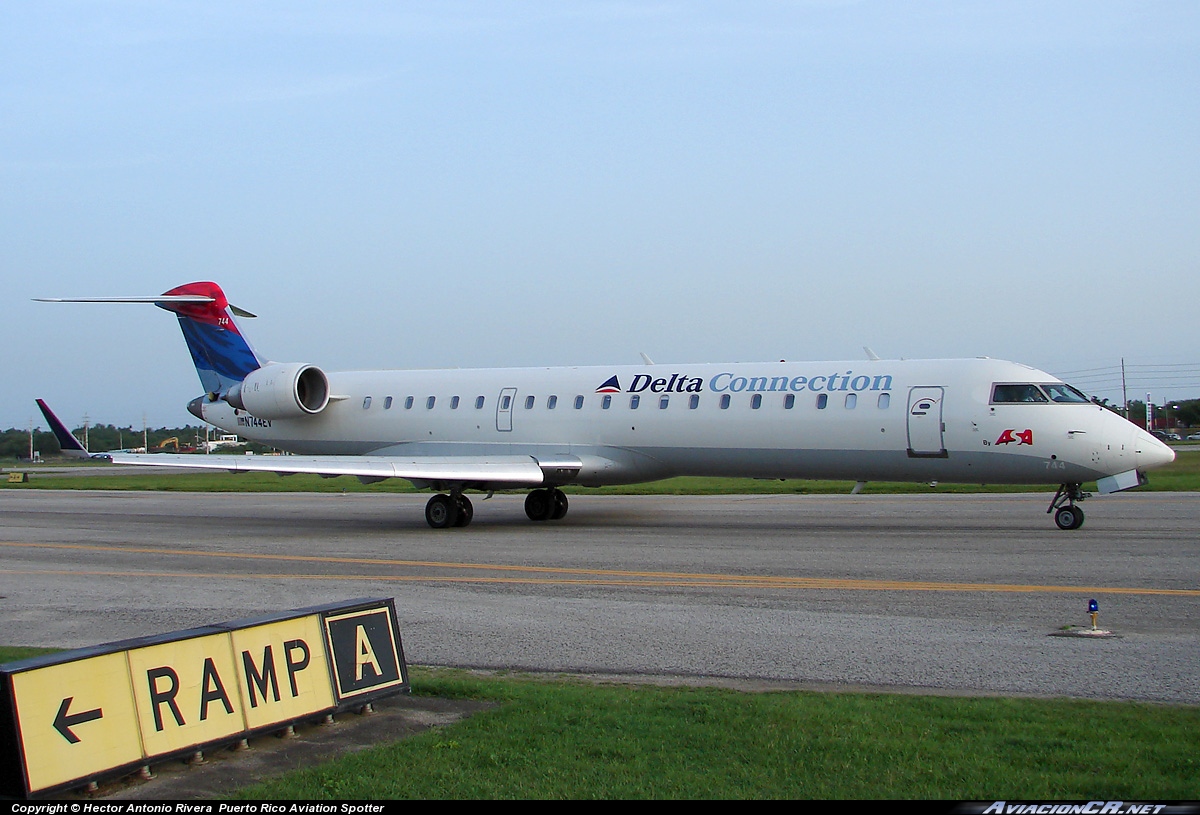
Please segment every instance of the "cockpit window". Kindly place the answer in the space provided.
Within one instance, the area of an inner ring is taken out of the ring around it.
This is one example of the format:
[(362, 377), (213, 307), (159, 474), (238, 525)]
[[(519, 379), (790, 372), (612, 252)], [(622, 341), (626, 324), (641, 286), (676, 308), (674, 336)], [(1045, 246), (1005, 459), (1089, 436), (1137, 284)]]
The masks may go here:
[(1048, 401), (1046, 396), (1037, 385), (1031, 384), (994, 384), (992, 403), (1044, 403)]
[(1052, 401), (1060, 403), (1089, 403), (1090, 399), (1083, 393), (1077, 389), (1064, 383), (1057, 383), (1053, 384), (1047, 384), (1043, 386)]

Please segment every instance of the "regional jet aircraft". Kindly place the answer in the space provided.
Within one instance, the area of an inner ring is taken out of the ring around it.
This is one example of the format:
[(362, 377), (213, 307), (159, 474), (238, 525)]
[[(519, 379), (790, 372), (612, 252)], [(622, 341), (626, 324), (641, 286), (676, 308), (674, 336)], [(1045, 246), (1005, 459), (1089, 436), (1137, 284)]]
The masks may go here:
[(235, 317), (254, 316), (230, 305), (219, 285), (199, 281), (148, 297), (55, 299), (59, 302), (148, 302), (176, 314), (205, 392), (187, 405), (190, 413), (219, 428), (291, 453), (287, 456), (213, 456), (112, 454), (115, 463), (357, 477), (365, 483), (396, 477), (437, 492), (426, 504), (426, 520), (434, 529), (468, 525), (474, 509), (465, 492), (529, 489), (524, 511), (533, 522), (562, 519), (569, 506), (561, 487), (627, 484), (683, 475), (807, 479), (882, 480), (1059, 485), (1048, 509), (1061, 529), (1076, 529), (1083, 524), (1083, 483), (1095, 481), (1103, 494), (1144, 484), (1144, 471), (1172, 462), (1175, 452), (1141, 429), (1051, 375), (1024, 365), (992, 359), (859, 361), (652, 365), (596, 367), (326, 372), (313, 364), (270, 362), (253, 351)]

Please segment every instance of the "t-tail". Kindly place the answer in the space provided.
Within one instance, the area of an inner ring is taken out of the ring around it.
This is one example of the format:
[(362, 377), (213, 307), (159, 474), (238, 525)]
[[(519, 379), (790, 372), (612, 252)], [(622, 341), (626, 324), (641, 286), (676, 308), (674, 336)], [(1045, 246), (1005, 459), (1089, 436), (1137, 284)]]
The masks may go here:
[(264, 364), (245, 338), (233, 314), (253, 315), (230, 306), (221, 287), (211, 282), (196, 282), (183, 285), (164, 293), (154, 304), (176, 314), (198, 375), (206, 392), (213, 395), (224, 395)]
[(272, 363), (260, 357), (249, 344), (235, 318), (256, 316), (230, 304), (221, 288), (214, 282), (192, 282), (155, 296), (63, 298), (34, 298), (43, 302), (134, 303), (153, 304), (176, 315), (206, 396), (189, 403), (189, 410), (203, 420), (199, 402), (226, 401), (236, 409), (245, 410), (262, 419), (297, 418), (321, 413), (330, 401), (328, 378), (319, 368), (305, 363)]

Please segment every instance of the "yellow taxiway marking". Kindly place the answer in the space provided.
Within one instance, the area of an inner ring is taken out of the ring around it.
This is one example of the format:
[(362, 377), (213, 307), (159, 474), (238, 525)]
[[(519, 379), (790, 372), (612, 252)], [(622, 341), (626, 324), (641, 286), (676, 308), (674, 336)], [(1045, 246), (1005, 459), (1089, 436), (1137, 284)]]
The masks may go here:
[[(0, 568), (0, 574), (45, 574), (86, 576), (233, 579), (326, 580), (560, 585), (599, 585), (680, 587), (771, 588), (801, 590), (841, 590), (1113, 594), (1200, 597), (1200, 590), (1135, 587), (1109, 587), (1021, 584), (1000, 584), (800, 577), (753, 574), (745, 575), (617, 570), (327, 556), (269, 554), (104, 545), (0, 542), (0, 548), (21, 549), (48, 549), (101, 552), (117, 554), (145, 554), (337, 565), (359, 565), (380, 568), (439, 569), (477, 574), (442, 575), (430, 574), (366, 574), (334, 573), (141, 571), (70, 569), (20, 569)], [(481, 572), (499, 573), (504, 576), (486, 575)]]

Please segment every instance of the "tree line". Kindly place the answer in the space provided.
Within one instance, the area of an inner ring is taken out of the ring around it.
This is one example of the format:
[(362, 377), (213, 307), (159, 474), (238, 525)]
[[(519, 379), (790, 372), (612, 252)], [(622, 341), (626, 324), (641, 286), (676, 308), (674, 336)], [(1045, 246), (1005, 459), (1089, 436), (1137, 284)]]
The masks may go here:
[[(87, 428), (87, 447), (93, 452), (146, 447), (152, 451), (168, 439), (176, 438), (180, 447), (201, 447), (206, 438), (205, 427), (186, 425), (182, 427), (147, 429), (98, 424)], [(28, 460), (30, 455), (30, 432), (28, 428), (20, 429), (13, 428), (0, 433), (0, 458)], [(43, 458), (57, 457), (62, 451), (54, 435), (47, 430), (35, 429), (33, 435), (33, 449)], [(82, 442), (85, 437), (84, 428), (80, 427), (72, 432)], [(211, 427), (208, 434), (214, 439), (223, 432)], [(170, 452), (175, 452), (175, 445), (165, 448)]]

